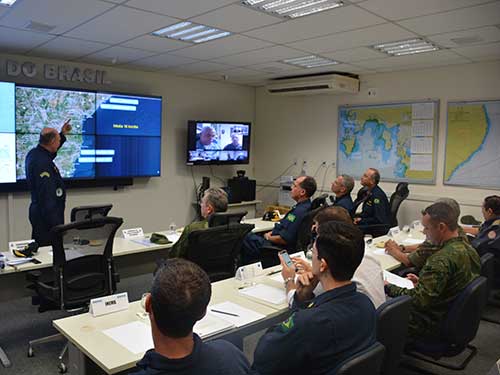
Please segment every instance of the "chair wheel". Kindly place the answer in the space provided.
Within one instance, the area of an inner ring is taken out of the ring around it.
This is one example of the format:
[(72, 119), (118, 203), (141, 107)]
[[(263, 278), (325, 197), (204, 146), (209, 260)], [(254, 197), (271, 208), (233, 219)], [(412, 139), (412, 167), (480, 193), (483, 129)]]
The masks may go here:
[(32, 347), (31, 346), (28, 348), (28, 352), (27, 355), (29, 358), (34, 357), (34, 352)]
[(67, 372), (67, 368), (65, 364), (61, 362), (58, 367), (59, 371), (59, 373), (63, 374)]

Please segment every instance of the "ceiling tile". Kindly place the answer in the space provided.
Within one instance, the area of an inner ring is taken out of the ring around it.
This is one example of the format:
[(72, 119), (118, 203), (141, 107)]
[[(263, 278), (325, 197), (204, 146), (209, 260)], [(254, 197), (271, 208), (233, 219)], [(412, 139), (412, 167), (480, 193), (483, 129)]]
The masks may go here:
[(241, 68), (229, 68), (227, 69), (210, 73), (206, 73), (202, 75), (204, 78), (213, 79), (227, 80), (240, 79), (254, 79), (258, 76), (264, 76), (267, 74), (253, 70)]
[(202, 61), (191, 64), (174, 67), (168, 70), (174, 73), (183, 74), (199, 74), (213, 72), (223, 71), (228, 69), (229, 66), (210, 62)]
[(123, 46), (133, 48), (141, 49), (145, 50), (159, 53), (177, 49), (192, 46), (192, 44), (190, 43), (180, 41), (166, 38), (153, 36), (148, 34), (131, 40), (121, 44)]
[(133, 62), (133, 65), (158, 69), (165, 69), (169, 67), (193, 63), (197, 61), (189, 58), (187, 58), (173, 55), (169, 54), (161, 54), (163, 55), (158, 55), (139, 60)]
[(370, 48), (364, 47), (360, 47), (352, 49), (336, 51), (331, 53), (322, 54), (322, 56), (330, 58), (334, 60), (346, 63), (366, 60), (373, 59), (382, 58), (386, 56), (384, 54)]
[(304, 52), (282, 46), (275, 46), (234, 55), (228, 56), (212, 60), (215, 62), (225, 63), (236, 66), (247, 66), (267, 62), (282, 60), (287, 58), (300, 57), (305, 55)]
[(118, 4), (124, 3), (129, 0), (104, 0), (104, 1)]
[(175, 19), (161, 15), (157, 15), (147, 12), (119, 6), (100, 16), (80, 26), (65, 35), (82, 39), (102, 42), (112, 44), (123, 42), (177, 22)]
[(242, 52), (271, 46), (271, 43), (266, 42), (240, 35), (234, 35), (205, 43), (204, 43), (176, 51), (176, 55), (188, 57), (203, 60), (208, 60), (227, 55), (236, 54)]
[(474, 61), (482, 61), (487, 60), (500, 59), (500, 44), (499, 42), (493, 43), (482, 45), (458, 48), (454, 49), (457, 53), (470, 59)]
[(268, 73), (280, 73), (300, 69), (296, 66), (279, 62), (267, 62), (267, 63), (252, 65), (251, 68), (257, 70), (262, 71)]
[(415, 37), (416, 35), (398, 26), (388, 23), (384, 24), (327, 36), (288, 44), (291, 47), (315, 53), (329, 52), (363, 46), (369, 46), (378, 43), (394, 41)]
[(455, 32), (435, 35), (426, 38), (433, 42), (434, 42), (440, 46), (448, 48), (463, 47), (471, 45), (483, 44), (498, 41), (500, 41), (500, 28), (493, 26), (486, 27)]
[(416, 65), (404, 65), (391, 67), (377, 68), (376, 73), (401, 71), (412, 70), (426, 69), (428, 68), (445, 67), (453, 65), (462, 65), (471, 62), (463, 59), (454, 59), (456, 60), (439, 61), (423, 63)]
[(113, 7), (115, 5), (97, 0), (44, 0), (42, 6), (39, 0), (22, 0), (12, 8), (11, 12), (0, 20), (1, 25), (23, 29), (31, 21), (48, 25), (57, 26), (49, 32), (52, 34), (61, 34)]
[(417, 0), (369, 0), (358, 3), (358, 6), (362, 7), (381, 16), (390, 20), (398, 20), (436, 13), (475, 5), (491, 1), (492, 0)]
[(355, 6), (346, 6), (281, 23), (265, 27), (245, 33), (247, 35), (266, 40), (278, 43), (284, 43), (312, 38), (343, 31), (350, 30), (377, 24), (384, 23), (385, 20)]
[(209, 0), (211, 1), (203, 0), (131, 0), (125, 5), (149, 11), (183, 19), (187, 19), (232, 3), (235, 3), (235, 0)]
[(62, 37), (57, 37), (42, 45), (30, 51), (29, 55), (41, 56), (46, 57), (66, 59), (72, 59), (87, 55), (103, 49), (110, 46), (109, 45), (102, 43), (81, 40), (72, 38)]
[(381, 69), (394, 67), (415, 66), (425, 66), (431, 64), (452, 62), (463, 63), (467, 63), (471, 60), (459, 56), (451, 51), (445, 50), (413, 55), (409, 55), (394, 57), (389, 57), (381, 59), (377, 59), (357, 62), (356, 65), (369, 69)]
[(152, 55), (152, 53), (147, 51), (123, 47), (119, 46), (115, 46), (84, 57), (82, 60), (91, 63), (97, 63), (107, 65), (118, 65), (123, 64), (140, 59), (148, 57)]
[(201, 16), (190, 19), (193, 22), (216, 27), (225, 30), (235, 32), (241, 32), (276, 23), (284, 21), (282, 18), (274, 17), (263, 12), (256, 11), (244, 6), (235, 4), (205, 14)]
[[(24, 53), (39, 45), (44, 43), (54, 38), (54, 36), (46, 34), (31, 32), (4, 27), (0, 26), (0, 50), (4, 53)], [(11, 37), (15, 34), (15, 38)]]
[(498, 1), (492, 3), (461, 9), (451, 11), (427, 16), (418, 17), (398, 22), (402, 26), (422, 35), (430, 35), (461, 30), (478, 27), (498, 24), (500, 17), (500, 2)]

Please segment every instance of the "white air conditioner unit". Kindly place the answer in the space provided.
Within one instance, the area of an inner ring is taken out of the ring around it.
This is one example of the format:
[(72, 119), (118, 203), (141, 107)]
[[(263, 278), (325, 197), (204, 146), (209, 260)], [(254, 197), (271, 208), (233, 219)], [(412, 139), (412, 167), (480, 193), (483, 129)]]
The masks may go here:
[(327, 75), (285, 79), (277, 81), (266, 86), (266, 90), (269, 94), (278, 95), (302, 95), (325, 94), (343, 94), (341, 93), (355, 94), (359, 92), (359, 79), (347, 76), (336, 74), (331, 74)]

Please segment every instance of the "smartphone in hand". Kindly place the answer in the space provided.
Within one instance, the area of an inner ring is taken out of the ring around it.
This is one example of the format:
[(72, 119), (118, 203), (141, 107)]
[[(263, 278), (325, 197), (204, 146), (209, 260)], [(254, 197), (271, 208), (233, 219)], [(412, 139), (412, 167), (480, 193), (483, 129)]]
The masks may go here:
[(285, 263), (288, 267), (294, 267), (294, 264), (289, 255), (287, 251), (285, 250), (283, 250), (279, 252), (279, 253), (282, 257)]

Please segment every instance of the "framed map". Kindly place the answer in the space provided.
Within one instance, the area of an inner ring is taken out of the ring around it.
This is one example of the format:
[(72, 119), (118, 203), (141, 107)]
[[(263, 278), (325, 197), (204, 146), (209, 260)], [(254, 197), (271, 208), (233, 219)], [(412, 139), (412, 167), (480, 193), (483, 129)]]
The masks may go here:
[(449, 102), (447, 108), (446, 149), (445, 154), (444, 184), (496, 189), (500, 188), (500, 155), (499, 151), (500, 139), (500, 100), (493, 100), (489, 101)]
[(383, 181), (405, 181), (414, 183), (431, 184), (435, 183), (438, 136), (439, 101), (420, 101), (416, 102), (358, 106), (339, 106), (337, 161), (337, 174), (348, 174), (359, 179), (368, 167), (378, 168)]

